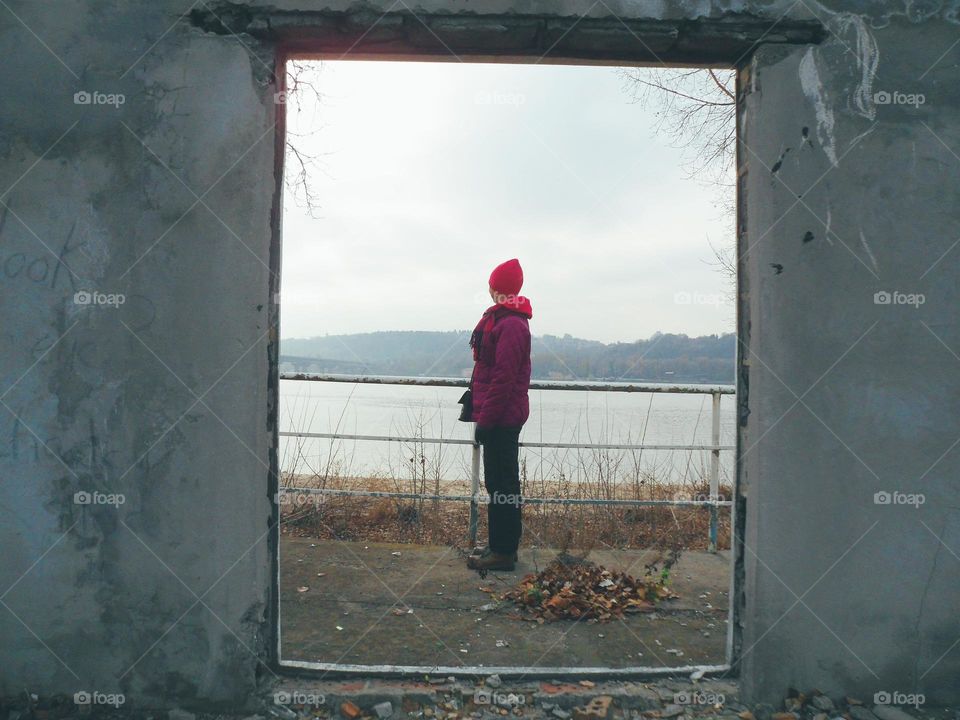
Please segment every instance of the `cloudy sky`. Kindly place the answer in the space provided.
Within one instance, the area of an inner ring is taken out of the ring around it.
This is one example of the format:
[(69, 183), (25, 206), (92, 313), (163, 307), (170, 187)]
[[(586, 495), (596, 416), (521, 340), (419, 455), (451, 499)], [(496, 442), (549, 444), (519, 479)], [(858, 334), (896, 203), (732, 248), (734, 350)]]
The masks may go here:
[(320, 204), (313, 217), (290, 191), (285, 197), (281, 307), (282, 337), (297, 337), (382, 330), (459, 330), (472, 328), (489, 301), (486, 278), (497, 263), (519, 257), (526, 276), (523, 293), (532, 299), (534, 334), (570, 335), (607, 342), (638, 340), (659, 331), (694, 335), (733, 331), (733, 307), (722, 300), (728, 290), (709, 247), (733, 246), (733, 220), (717, 206), (717, 191), (685, 177), (682, 152), (655, 131), (655, 110), (632, 102), (623, 77), (613, 68), (530, 65), (343, 61), (311, 64), (306, 77), (320, 95), (305, 91), (288, 101), (288, 122), (298, 149), (317, 158), (308, 185)]

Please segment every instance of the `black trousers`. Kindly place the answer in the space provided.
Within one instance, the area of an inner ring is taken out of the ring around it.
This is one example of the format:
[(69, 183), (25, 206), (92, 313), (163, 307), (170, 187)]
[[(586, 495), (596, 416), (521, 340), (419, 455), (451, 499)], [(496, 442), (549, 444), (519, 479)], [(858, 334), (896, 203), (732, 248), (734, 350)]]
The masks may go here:
[(487, 430), (483, 445), (484, 485), (490, 497), (488, 508), (488, 522), (489, 546), (494, 553), (509, 555), (517, 551), (522, 533), (521, 507), (522, 502), (519, 472), (519, 437), (521, 427), (492, 427)]

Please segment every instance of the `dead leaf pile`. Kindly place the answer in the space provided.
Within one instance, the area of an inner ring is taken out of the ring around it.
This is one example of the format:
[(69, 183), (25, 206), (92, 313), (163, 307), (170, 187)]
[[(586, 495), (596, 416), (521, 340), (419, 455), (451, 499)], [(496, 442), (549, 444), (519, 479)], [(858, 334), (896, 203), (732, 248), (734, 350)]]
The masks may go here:
[(603, 622), (621, 618), (626, 614), (654, 612), (656, 601), (678, 597), (665, 586), (661, 575), (652, 574), (640, 579), (619, 571), (611, 571), (601, 566), (590, 564), (571, 565), (555, 561), (541, 572), (525, 576), (518, 585), (505, 593), (502, 598), (513, 602), (519, 609), (518, 618), (540, 623), (568, 619), (584, 619)]

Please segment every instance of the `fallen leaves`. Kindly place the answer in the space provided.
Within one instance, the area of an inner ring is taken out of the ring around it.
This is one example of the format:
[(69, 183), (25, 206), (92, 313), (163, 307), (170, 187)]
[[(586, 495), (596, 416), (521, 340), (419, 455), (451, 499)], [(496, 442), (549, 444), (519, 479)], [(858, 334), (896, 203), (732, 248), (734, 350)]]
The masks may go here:
[(526, 575), (518, 585), (505, 593), (502, 599), (512, 601), (518, 608), (517, 618), (543, 623), (566, 619), (587, 619), (604, 622), (623, 617), (626, 613), (653, 613), (657, 601), (677, 597), (666, 587), (662, 574), (649, 572), (644, 578), (638, 579), (626, 573), (587, 563), (571, 564), (555, 561), (539, 573)]
[(342, 715), (350, 720), (354, 720), (362, 714), (362, 709), (354, 703), (350, 701), (346, 701), (341, 704), (340, 709)]
[(541, 682), (540, 686), (540, 690), (548, 694), (558, 694), (563, 693), (578, 692), (579, 690), (577, 686), (569, 683), (557, 684), (545, 682)]

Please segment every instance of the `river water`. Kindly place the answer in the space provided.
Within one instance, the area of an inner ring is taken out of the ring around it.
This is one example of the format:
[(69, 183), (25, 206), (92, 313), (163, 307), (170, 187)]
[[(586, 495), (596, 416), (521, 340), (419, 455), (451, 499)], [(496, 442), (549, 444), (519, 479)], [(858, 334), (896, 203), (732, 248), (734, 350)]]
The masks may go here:
[[(585, 391), (530, 390), (531, 413), (521, 435), (520, 442), (640, 444), (710, 444), (712, 396), (705, 394), (640, 393)], [(460, 388), (384, 385), (281, 380), (280, 431), (465, 439), (470, 437), (472, 425), (458, 422)], [(336, 439), (304, 439), (281, 437), (280, 456), (282, 471), (303, 474), (331, 472), (350, 477), (384, 476), (405, 477), (411, 474), (411, 463), (449, 480), (466, 480), (470, 474), (470, 446)], [(637, 451), (527, 448), (520, 450), (529, 474), (549, 479), (590, 478), (606, 472), (619, 483), (642, 473), (653, 473), (660, 482), (685, 483), (704, 476), (710, 464), (708, 450), (649, 450)], [(721, 445), (733, 445), (735, 436), (735, 398), (730, 394), (721, 398)], [(729, 485), (733, 470), (733, 451), (721, 451), (720, 481)]]

